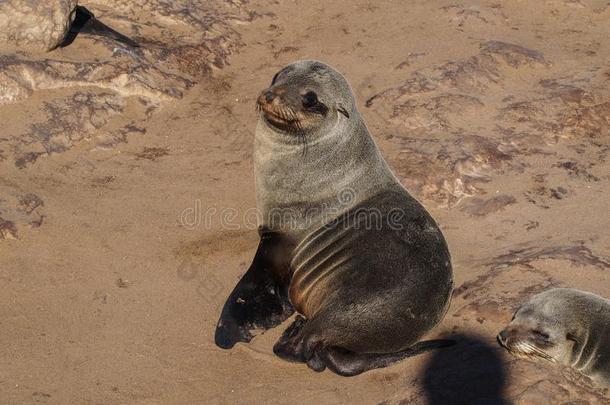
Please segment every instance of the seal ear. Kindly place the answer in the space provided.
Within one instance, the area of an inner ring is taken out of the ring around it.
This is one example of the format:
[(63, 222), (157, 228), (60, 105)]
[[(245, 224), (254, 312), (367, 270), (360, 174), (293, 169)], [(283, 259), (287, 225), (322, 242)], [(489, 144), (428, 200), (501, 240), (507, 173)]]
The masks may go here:
[(347, 118), (349, 119), (349, 114), (347, 110), (343, 105), (339, 104), (337, 107), (337, 111), (343, 115)]

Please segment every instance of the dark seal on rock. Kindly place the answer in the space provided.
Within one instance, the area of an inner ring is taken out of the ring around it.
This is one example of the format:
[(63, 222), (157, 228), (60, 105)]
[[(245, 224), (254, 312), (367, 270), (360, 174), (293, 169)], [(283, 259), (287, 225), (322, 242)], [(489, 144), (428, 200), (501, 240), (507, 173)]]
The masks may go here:
[(65, 46), (71, 43), (78, 33), (82, 33), (107, 37), (134, 47), (139, 46), (134, 41), (102, 23), (86, 8), (78, 5), (76, 0), (46, 0), (42, 1), (22, 0), (2, 0), (0, 4), (0, 48), (6, 48), (20, 50), (49, 51), (61, 46)]

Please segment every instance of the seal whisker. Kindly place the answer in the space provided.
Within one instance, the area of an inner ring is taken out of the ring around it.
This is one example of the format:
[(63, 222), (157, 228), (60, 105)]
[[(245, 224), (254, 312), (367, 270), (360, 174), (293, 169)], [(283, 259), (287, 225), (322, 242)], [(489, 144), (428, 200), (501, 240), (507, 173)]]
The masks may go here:
[(281, 109), (277, 111), (279, 116), (283, 119), (286, 120), (288, 120), (287, 114), (285, 109)]
[[(303, 146), (302, 152), (302, 156), (306, 156), (308, 147), (307, 138), (306, 140), (306, 135), (304, 132), (300, 131), (299, 134), (300, 139), (302, 140)], [(300, 121), (297, 121), (298, 126), (300, 127)]]
[(294, 116), (294, 114), (290, 108), (286, 107), (281, 110), (282, 118), (286, 120), (287, 121), (292, 121)]
[(532, 344), (528, 342), (523, 342), (523, 347), (527, 350), (527, 354), (531, 355), (535, 355), (546, 360), (550, 360), (552, 358), (547, 353), (543, 351), (539, 348)]

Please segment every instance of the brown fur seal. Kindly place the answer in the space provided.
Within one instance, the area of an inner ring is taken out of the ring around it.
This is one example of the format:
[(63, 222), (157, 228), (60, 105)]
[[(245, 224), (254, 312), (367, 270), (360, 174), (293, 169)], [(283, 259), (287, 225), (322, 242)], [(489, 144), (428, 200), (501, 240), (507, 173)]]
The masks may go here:
[(276, 74), (270, 86), (257, 98), (260, 117), (256, 132), (254, 157), (257, 201), (262, 220), (260, 228), (261, 241), (252, 265), (230, 295), (223, 309), (216, 331), (216, 344), (227, 349), (240, 341), (249, 342), (255, 330), (262, 330), (278, 325), (296, 310), (299, 314), (274, 347), (274, 352), (284, 359), (306, 363), (317, 372), (327, 368), (341, 375), (354, 375), (373, 368), (378, 368), (429, 349), (446, 345), (448, 341), (417, 342), (442, 319), (449, 305), (453, 282), (449, 251), (440, 229), (421, 204), (408, 193), (391, 172), (370, 135), (356, 107), (351, 88), (343, 75), (321, 62), (300, 61), (286, 67)]
[(610, 387), (610, 300), (590, 293), (568, 288), (559, 288), (546, 291), (536, 295), (518, 309), (509, 325), (498, 334), (498, 342), (514, 355), (531, 358), (538, 358), (572, 367), (602, 384)]

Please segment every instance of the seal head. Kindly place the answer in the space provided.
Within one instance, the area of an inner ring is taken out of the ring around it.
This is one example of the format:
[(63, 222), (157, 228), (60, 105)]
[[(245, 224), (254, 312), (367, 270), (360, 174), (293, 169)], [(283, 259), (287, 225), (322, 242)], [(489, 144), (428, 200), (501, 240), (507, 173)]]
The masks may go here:
[[(384, 190), (403, 190), (390, 170), (370, 135), (356, 107), (351, 87), (343, 76), (331, 67), (316, 61), (298, 61), (281, 69), (273, 78), (271, 85), (260, 93), (257, 100), (257, 108), (260, 113), (254, 141), (254, 159), (257, 201), (257, 206), (262, 218), (261, 226), (291, 235), (298, 241), (318, 226), (332, 219), (326, 214), (339, 215)], [(277, 214), (284, 209), (284, 214)]]
[[(349, 118), (349, 111), (353, 109), (354, 101), (350, 94), (345, 94), (344, 89), (350, 86), (343, 77), (331, 68), (319, 62), (311, 61), (301, 61), (284, 68), (274, 75), (270, 87), (262, 91), (257, 100), (257, 105), (262, 117), (270, 127), (287, 134), (304, 136), (306, 134), (319, 131), (324, 124), (328, 122), (327, 117), (340, 113)], [(337, 98), (337, 94), (343, 96)]]
[(610, 384), (610, 340), (607, 335), (610, 331), (610, 301), (590, 293), (568, 288), (558, 288), (543, 292), (533, 297), (516, 311), (510, 323), (497, 337), (500, 344), (516, 356), (533, 359), (542, 359), (554, 363), (570, 366), (599, 381)]

